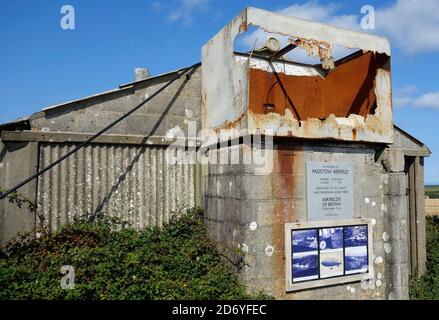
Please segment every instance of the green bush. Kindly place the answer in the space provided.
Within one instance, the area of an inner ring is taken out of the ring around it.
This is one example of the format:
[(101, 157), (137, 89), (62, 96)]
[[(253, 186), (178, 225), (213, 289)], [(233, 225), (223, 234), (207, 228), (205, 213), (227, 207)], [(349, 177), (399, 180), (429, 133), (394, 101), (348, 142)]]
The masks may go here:
[(412, 279), (410, 289), (410, 297), (413, 299), (439, 300), (439, 216), (427, 217), (427, 245), (426, 249), (427, 251), (426, 274), (419, 279)]
[[(32, 239), (24, 236), (7, 246), (0, 256), (0, 299), (174, 299), (242, 299), (267, 298), (263, 295), (248, 296), (232, 269), (223, 261), (206, 234), (200, 210), (194, 209), (189, 211), (184, 215), (175, 219), (161, 229), (155, 227), (141, 231), (125, 228), (115, 230), (114, 223), (102, 219), (92, 222), (81, 221), (65, 227), (53, 235), (45, 234), (37, 239)], [(75, 270), (75, 288), (67, 290), (61, 288), (61, 269), (62, 265), (72, 265)]]

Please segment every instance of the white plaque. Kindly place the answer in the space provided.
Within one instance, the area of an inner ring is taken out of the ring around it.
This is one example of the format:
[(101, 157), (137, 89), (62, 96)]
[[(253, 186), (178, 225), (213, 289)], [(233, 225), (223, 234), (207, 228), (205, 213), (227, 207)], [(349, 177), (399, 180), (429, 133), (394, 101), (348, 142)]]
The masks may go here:
[(341, 162), (307, 162), (307, 199), (308, 221), (320, 221), (346, 219), (352, 219), (354, 215), (353, 183), (352, 164)]

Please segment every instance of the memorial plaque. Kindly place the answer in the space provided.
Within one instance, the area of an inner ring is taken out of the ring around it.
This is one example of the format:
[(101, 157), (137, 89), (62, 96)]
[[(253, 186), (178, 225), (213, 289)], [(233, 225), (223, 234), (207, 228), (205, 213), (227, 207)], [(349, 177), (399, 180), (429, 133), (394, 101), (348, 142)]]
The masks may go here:
[(353, 187), (353, 181), (352, 164), (341, 162), (307, 162), (307, 199), (308, 221), (320, 221), (346, 219), (352, 219), (354, 210)]
[(373, 253), (373, 230), (372, 219), (356, 219), (329, 221), (320, 221), (289, 223), (285, 223), (285, 286), (287, 292), (350, 282), (361, 281), (373, 278), (374, 273), (372, 261)]

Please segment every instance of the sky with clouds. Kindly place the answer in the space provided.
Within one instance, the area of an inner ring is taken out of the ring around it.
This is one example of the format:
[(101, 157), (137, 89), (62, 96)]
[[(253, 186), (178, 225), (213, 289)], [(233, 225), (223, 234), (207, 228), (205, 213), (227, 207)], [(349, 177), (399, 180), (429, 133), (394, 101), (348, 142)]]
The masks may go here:
[[(439, 0), (336, 1), (315, 0), (305, 1), (264, 0), (245, 1), (225, 0), (173, 0), (163, 1), (133, 0), (129, 1), (73, 0), (67, 3), (75, 8), (75, 30), (64, 30), (60, 28), (61, 8), (67, 2), (57, 0), (49, 1), (15, 0), (0, 3), (0, 115), (0, 123), (8, 122), (37, 111), (46, 106), (107, 90), (134, 79), (133, 69), (137, 67), (147, 67), (153, 75), (193, 64), (200, 61), (200, 47), (246, 6), (252, 6), (302, 18), (324, 22), (343, 27), (359, 30), (362, 17), (361, 9), (365, 4), (375, 8), (375, 29), (366, 31), (386, 36), (391, 40), (393, 98), (395, 123), (428, 145), (434, 154), (426, 161), (426, 183), (439, 184), (439, 136), (435, 131), (439, 117), (439, 63), (437, 59), (439, 51)], [(264, 34), (256, 30), (241, 36), (236, 46), (240, 49), (250, 48), (263, 41)], [(340, 48), (335, 54), (344, 55), (344, 51)], [(309, 59), (305, 55), (296, 59)]]

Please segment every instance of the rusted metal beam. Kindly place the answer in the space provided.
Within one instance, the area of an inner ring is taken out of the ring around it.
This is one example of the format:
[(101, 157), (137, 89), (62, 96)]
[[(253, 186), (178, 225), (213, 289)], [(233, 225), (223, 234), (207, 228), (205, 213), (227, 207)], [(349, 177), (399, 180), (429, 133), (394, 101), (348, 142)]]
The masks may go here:
[(269, 61), (270, 62), (271, 62), (280, 58), (297, 47), (295, 44), (289, 43), (291, 44), (289, 44), (277, 52), (273, 54)]

